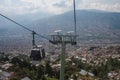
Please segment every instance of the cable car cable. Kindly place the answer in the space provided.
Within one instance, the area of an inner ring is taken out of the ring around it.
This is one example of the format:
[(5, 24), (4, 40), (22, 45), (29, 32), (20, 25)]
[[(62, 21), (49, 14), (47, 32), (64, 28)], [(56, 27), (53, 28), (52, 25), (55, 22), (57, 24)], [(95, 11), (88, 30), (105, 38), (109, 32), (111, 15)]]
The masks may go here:
[[(4, 15), (0, 13), (0, 17), (1, 16), (14, 23), (27, 30), (31, 32), (33, 32), (33, 30), (32, 30), (21, 24), (11, 19)], [(36, 33), (36, 35), (47, 40), (51, 40), (50, 39), (44, 36), (39, 34), (34, 31)], [(114, 33), (114, 35), (115, 35), (119, 37), (119, 36)], [(112, 31), (112, 33), (113, 33), (113, 32)]]
[(7, 19), (16, 24), (29, 31), (31, 32), (33, 31), (24, 26), (13, 20), (1, 14), (0, 13), (1, 16)]
[[(27, 30), (31, 32), (34, 32), (32, 30), (21, 24), (11, 19), (4, 15), (0, 13), (0, 17), (1, 16), (14, 23)], [(39, 34), (34, 31), (36, 34), (37, 35), (42, 38), (47, 39), (45, 40), (50, 40), (48, 38)]]

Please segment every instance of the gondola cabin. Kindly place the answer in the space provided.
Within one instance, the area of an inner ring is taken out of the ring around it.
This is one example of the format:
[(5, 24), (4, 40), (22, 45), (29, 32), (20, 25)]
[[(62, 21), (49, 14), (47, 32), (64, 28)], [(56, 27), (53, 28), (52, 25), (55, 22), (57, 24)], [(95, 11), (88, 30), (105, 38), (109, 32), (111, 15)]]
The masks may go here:
[(38, 46), (36, 47), (31, 50), (30, 59), (34, 60), (39, 61), (45, 58), (45, 50), (41, 47)]

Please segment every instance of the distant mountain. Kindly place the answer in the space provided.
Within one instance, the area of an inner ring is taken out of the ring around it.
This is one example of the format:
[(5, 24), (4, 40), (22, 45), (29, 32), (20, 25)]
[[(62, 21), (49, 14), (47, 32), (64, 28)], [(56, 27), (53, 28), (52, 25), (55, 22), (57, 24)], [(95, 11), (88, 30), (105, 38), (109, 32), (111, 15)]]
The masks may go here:
[[(109, 43), (114, 43), (116, 46), (116, 44), (120, 44), (120, 13), (114, 12), (108, 12), (96, 10), (78, 10), (76, 11), (77, 15), (77, 29), (78, 39), (78, 43), (83, 46), (87, 44), (87, 46), (92, 44), (93, 45), (100, 44), (101, 46), (102, 42), (106, 47), (106, 42), (109, 46)], [(59, 29), (63, 31), (63, 33), (70, 31), (74, 29), (74, 24), (73, 11), (70, 11), (59, 15), (57, 15), (50, 17), (43, 18), (39, 18), (39, 15), (35, 16), (28, 16), (30, 15), (23, 16), (9, 17), (11, 18), (33, 30), (41, 34), (45, 34), (49, 35), (53, 33), (54, 31)], [(15, 24), (5, 19), (0, 16), (0, 51), (7, 51), (5, 52), (16, 51), (25, 52), (29, 53), (30, 50), (32, 46), (32, 37), (31, 32), (27, 31)], [(40, 38), (36, 37), (36, 43), (39, 44), (40, 44), (41, 40)], [(47, 44), (49, 43), (44, 43)]]
[[(105, 40), (105, 42), (109, 42), (111, 41), (120, 42), (120, 13), (116, 12), (108, 12), (96, 10), (76, 10), (77, 16), (77, 32), (79, 36), (79, 40), (88, 41), (99, 41), (104, 42), (103, 40)], [(28, 18), (26, 19), (21, 17), (22, 18), (21, 19), (17, 21), (28, 26), (28, 28), (32, 29), (41, 34), (50, 34), (54, 32), (54, 31), (59, 29), (62, 30), (64, 31), (62, 32), (73, 31), (74, 29), (74, 24), (73, 11), (70, 11), (62, 14), (44, 18), (36, 20), (35, 19), (35, 17), (33, 17), (34, 19), (30, 18)], [(25, 30), (24, 30), (18, 26), (8, 21), (4, 20), (0, 21), (0, 30), (1, 35), (6, 32), (8, 36), (9, 35), (15, 35), (17, 36), (19, 34), (26, 35), (30, 33)], [(8, 27), (6, 28), (1, 27), (2, 26), (3, 26), (5, 25)], [(21, 18), (19, 17), (16, 17), (16, 21), (19, 18)]]
[[(108, 12), (96, 10), (78, 10), (76, 11), (77, 15), (77, 32), (79, 36), (79, 39), (84, 40), (90, 40), (92, 41), (93, 39), (97, 41), (97, 39), (105, 39), (107, 43), (108, 42), (112, 39), (115, 40), (117, 40), (117, 43), (120, 39), (120, 13), (116, 12)], [(74, 29), (74, 25), (72, 24), (74, 24), (73, 11), (71, 11), (58, 15), (54, 16), (49, 18), (41, 19), (38, 20), (33, 23), (32, 24), (34, 29), (38, 32), (44, 34), (49, 34), (53, 32), (54, 30), (58, 30), (59, 29), (64, 31), (62, 32), (70, 31)]]
[[(110, 12), (90, 10), (86, 11), (88, 10), (79, 10), (75, 11), (77, 12), (77, 27), (78, 31), (84, 29), (91, 27), (93, 27), (97, 26), (99, 28), (105, 28), (116, 29), (120, 29), (120, 13), (112, 12)], [(44, 29), (48, 30), (48, 27), (50, 31), (52, 28), (66, 30), (70, 30), (71, 28), (71, 31), (74, 25), (73, 24), (73, 11), (69, 11), (71, 12), (68, 12), (58, 15), (48, 18), (38, 20), (34, 22), (34, 27), (40, 28), (44, 28), (40, 30), (43, 31)]]

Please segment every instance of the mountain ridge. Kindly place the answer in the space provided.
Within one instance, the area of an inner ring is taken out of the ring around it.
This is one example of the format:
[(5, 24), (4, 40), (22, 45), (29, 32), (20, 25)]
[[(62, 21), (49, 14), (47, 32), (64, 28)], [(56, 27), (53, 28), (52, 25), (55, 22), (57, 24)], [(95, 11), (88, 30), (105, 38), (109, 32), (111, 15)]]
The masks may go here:
[[(82, 39), (86, 40), (90, 39), (88, 40), (95, 39), (119, 39), (120, 37), (120, 22), (119, 24), (120, 18), (120, 13), (116, 12), (108, 12), (96, 10), (76, 10), (77, 27), (77, 32), (81, 40)], [(56, 30), (63, 30), (63, 32), (72, 31), (74, 30), (74, 22), (73, 11), (71, 11), (61, 14), (46, 18), (43, 19), (39, 19), (30, 23), (27, 24), (31, 26), (29, 27), (27, 28), (30, 28), (32, 30), (34, 30), (40, 34), (51, 34)], [(7, 28), (7, 35), (5, 36), (9, 35), (13, 35), (14, 33), (17, 37), (17, 34), (22, 34), (20, 35), (29, 34), (28, 32), (20, 28), (16, 27), (16, 30), (14, 27), (10, 26), (11, 24), (14, 25), (12, 23), (7, 25), (11, 27)], [(4, 28), (1, 29), (5, 30)], [(13, 26), (18, 26), (16, 25), (15, 25)], [(12, 33), (13, 31), (13, 34)]]
[[(120, 13), (116, 12), (111, 12), (97, 11), (91, 10), (93, 11), (79, 10), (78, 10), (76, 11), (77, 15), (77, 32), (78, 36), (77, 40), (78, 46), (101, 46), (120, 45)], [(18, 51), (28, 53), (32, 47), (32, 35), (30, 31), (25, 30), (19, 26), (5, 19), (0, 17), (0, 50), (3, 51), (9, 52), (14, 51)], [(65, 33), (68, 31), (74, 30), (74, 22), (73, 11), (70, 11), (68, 12), (50, 17), (49, 18), (39, 19), (35, 21), (31, 21), (30, 19), (30, 22), (26, 20), (27, 19), (20, 21), (21, 25), (22, 24), (26, 26), (30, 29), (33, 30), (41, 35), (47, 35), (54, 34), (53, 32), (60, 29), (61, 30)], [(39, 39), (37, 35), (36, 38), (36, 44), (43, 44), (43, 46), (49, 46), (49, 43), (40, 38)], [(25, 18), (19, 17), (22, 19), (24, 19)], [(19, 24), (19, 20), (17, 21)], [(3, 25), (1, 24), (4, 23)], [(26, 23), (28, 24), (23, 24)], [(34, 18), (35, 20), (35, 17)]]

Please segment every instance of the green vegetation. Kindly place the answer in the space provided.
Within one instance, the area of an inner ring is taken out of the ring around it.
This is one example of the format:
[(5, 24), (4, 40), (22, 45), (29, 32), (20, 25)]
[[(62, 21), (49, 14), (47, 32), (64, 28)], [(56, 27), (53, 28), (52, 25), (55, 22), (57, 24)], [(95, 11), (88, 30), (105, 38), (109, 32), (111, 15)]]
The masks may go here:
[(49, 61), (45, 62), (45, 66), (44, 64), (42, 65), (36, 66), (31, 64), (29, 60), (30, 59), (24, 59), (24, 57), (17, 56), (17, 57), (12, 58), (10, 62), (11, 63), (14, 65), (9, 69), (9, 71), (13, 71), (14, 73), (10, 80), (20, 80), (22, 78), (26, 77), (26, 76), (30, 78), (32, 80), (57, 80), (55, 77), (57, 76), (53, 75), (53, 69), (52, 69)]
[[(115, 58), (109, 57), (105, 63), (103, 62), (99, 64), (101, 65), (92, 65), (92, 66), (87, 63), (84, 63), (80, 60), (73, 57), (72, 56), (71, 61), (66, 62), (65, 71), (65, 80), (69, 80), (67, 79), (72, 78), (75, 80), (77, 80), (77, 78), (85, 79), (90, 80), (94, 80), (95, 78), (99, 79), (106, 80), (108, 79), (108, 75), (107, 74), (112, 71), (118, 71), (120, 68), (120, 62), (119, 60)], [(7, 70), (9, 72), (14, 72), (10, 78), (10, 80), (20, 80), (21, 78), (28, 77), (32, 80), (58, 80), (59, 78), (60, 73), (60, 69), (57, 67), (58, 68), (53, 68), (50, 61), (46, 61), (44, 64), (36, 66), (30, 63), (30, 62), (29, 58), (28, 58), (21, 56), (16, 56), (18, 57), (13, 57), (13, 58), (9, 60), (8, 57), (4, 57), (3, 61), (7, 61), (7, 60), (14, 65)], [(84, 75), (84, 76), (78, 73), (82, 70), (84, 70), (90, 72), (94, 74), (94, 76)], [(55, 64), (59, 62), (59, 60), (55, 62), (53, 63)], [(93, 61), (90, 62), (93, 63)]]
[(92, 72), (95, 76), (96, 77), (103, 79), (107, 79), (107, 73), (109, 73), (111, 71), (115, 71), (116, 69), (116, 71), (120, 69), (120, 61), (117, 60), (119, 59), (114, 59), (111, 57), (110, 57), (106, 60), (108, 60), (106, 63), (106, 64), (101, 63), (101, 66), (97, 66), (99, 65), (95, 66), (96, 65), (93, 66), (90, 65), (86, 63), (82, 63), (82, 61), (77, 59), (73, 59), (73, 62), (76, 64), (77, 68), (87, 70), (85, 71), (89, 71)]

